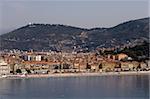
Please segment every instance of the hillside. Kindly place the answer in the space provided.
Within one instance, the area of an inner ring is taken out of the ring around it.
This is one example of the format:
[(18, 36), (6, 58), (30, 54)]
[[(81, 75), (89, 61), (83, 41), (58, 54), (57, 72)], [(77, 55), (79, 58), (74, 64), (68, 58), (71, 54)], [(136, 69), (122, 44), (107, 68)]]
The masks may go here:
[(135, 47), (130, 48), (126, 48), (119, 52), (124, 53), (131, 57), (135, 60), (139, 61), (143, 60), (147, 60), (145, 59), (149, 60), (149, 43), (147, 42), (142, 42), (144, 43), (140, 45), (136, 45)]
[(1, 44), (0, 48), (1, 50), (8, 49), (13, 49), (28, 50), (32, 49), (40, 51), (41, 50), (55, 50), (59, 51), (61, 50), (66, 51), (70, 51), (74, 50), (79, 51), (89, 51), (94, 50), (97, 48), (104, 48), (120, 46), (132, 46), (137, 44), (145, 40), (148, 40), (149, 34), (149, 18), (144, 18), (142, 19), (134, 20), (119, 24), (119, 25), (109, 28), (100, 28), (86, 29), (75, 27), (63, 25), (55, 24), (32, 24), (24, 26), (8, 33), (4, 34), (0, 36)]

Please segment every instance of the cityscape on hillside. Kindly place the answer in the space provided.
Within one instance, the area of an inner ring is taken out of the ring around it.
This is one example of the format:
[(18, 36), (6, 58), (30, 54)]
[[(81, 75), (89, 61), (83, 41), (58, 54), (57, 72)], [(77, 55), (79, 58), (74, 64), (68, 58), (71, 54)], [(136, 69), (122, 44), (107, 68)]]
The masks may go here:
[(133, 71), (150, 71), (149, 62), (149, 43), (148, 38), (149, 32), (148, 34), (149, 29), (148, 27), (149, 17), (141, 19), (130, 21), (120, 24), (111, 28), (101, 28), (85, 29), (69, 26), (61, 25), (39, 24), (33, 24), (31, 23), (25, 26), (8, 33), (1, 35), (1, 53), (0, 60), (1, 58), (0, 75), (19, 74), (23, 75), (42, 74), (68, 73), (101, 73), (110, 72)]
[(150, 0), (0, 0), (0, 99), (150, 99), (150, 38)]

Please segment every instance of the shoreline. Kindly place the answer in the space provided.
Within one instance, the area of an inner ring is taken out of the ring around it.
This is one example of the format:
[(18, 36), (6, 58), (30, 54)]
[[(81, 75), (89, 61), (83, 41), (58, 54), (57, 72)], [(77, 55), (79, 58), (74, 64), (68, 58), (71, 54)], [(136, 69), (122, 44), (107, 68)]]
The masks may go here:
[(116, 75), (120, 76), (127, 75), (150, 75), (150, 71), (130, 71), (126, 72), (105, 72), (99, 73), (101, 72), (97, 73), (61, 73), (47, 74), (36, 74), (22, 75), (8, 75), (5, 77), (0, 77), (0, 78), (5, 79), (5, 78), (8, 79), (21, 79), (24, 78), (22, 79), (26, 78), (24, 79), (29, 78), (45, 78), (60, 77), (86, 77), (90, 76), (88, 77), (95, 76), (112, 76)]

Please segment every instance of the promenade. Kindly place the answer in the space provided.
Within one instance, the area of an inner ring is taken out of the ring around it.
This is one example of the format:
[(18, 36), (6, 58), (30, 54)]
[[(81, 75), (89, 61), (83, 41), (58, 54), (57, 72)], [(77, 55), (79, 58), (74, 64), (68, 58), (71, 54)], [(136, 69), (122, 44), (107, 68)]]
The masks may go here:
[(126, 72), (109, 72), (95, 73), (59, 73), (45, 74), (34, 74), (20, 75), (7, 75), (2, 77), (2, 75), (0, 78), (9, 78), (7, 79), (11, 78), (9, 79), (13, 78), (11, 79), (26, 78), (43, 78), (58, 77), (76, 77), (91, 76), (106, 76), (121, 75), (150, 75), (150, 71), (130, 71)]

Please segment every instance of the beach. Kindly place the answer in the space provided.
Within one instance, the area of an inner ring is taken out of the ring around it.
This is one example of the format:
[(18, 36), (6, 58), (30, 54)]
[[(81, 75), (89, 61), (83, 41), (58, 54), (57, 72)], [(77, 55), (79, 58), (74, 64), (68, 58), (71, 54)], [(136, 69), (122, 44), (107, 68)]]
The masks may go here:
[(121, 75), (150, 75), (150, 71), (129, 71), (127, 72), (105, 72), (99, 73), (101, 72), (97, 73), (59, 73), (45, 74), (34, 74), (20, 75), (21, 74), (17, 75), (7, 75), (3, 77), (0, 78), (42, 78), (57, 77), (73, 77), (88, 76), (106, 76)]

